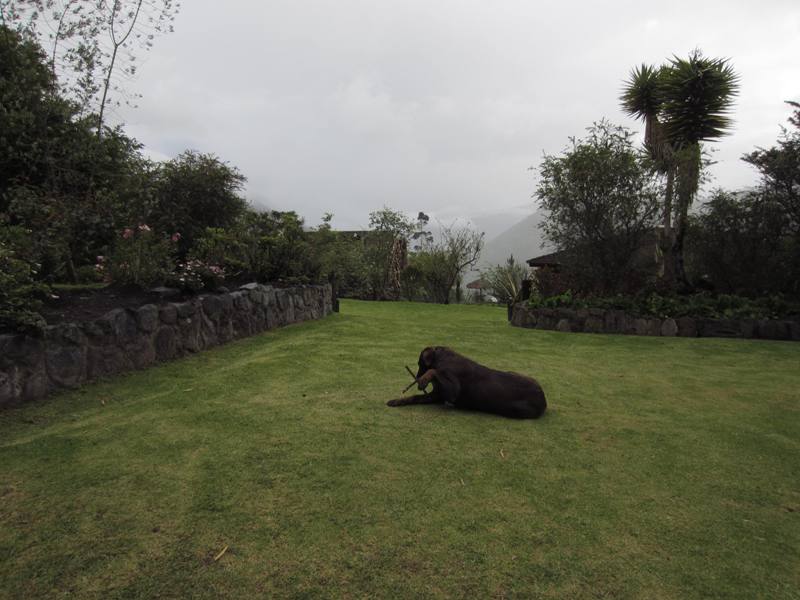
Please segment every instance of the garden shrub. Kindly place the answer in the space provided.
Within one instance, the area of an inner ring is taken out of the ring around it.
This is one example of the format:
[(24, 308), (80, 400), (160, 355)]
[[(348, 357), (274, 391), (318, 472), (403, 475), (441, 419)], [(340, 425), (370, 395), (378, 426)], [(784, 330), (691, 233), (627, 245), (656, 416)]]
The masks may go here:
[[(198, 277), (198, 269), (204, 279), (235, 278), (247, 277), (263, 282), (306, 283), (319, 281), (323, 273), (323, 262), (332, 271), (340, 264), (340, 259), (348, 255), (338, 243), (338, 234), (328, 231), (305, 231), (302, 219), (294, 212), (268, 211), (262, 212), (247, 210), (235, 224), (225, 229), (208, 227), (195, 242), (188, 254), (188, 259), (179, 270), (187, 280)], [(191, 265), (193, 273), (186, 270), (186, 265)]]
[(244, 241), (240, 229), (207, 228), (204, 233), (196, 242), (190, 251), (189, 258), (204, 265), (212, 265), (223, 270), (227, 277), (235, 277), (248, 270), (248, 266), (244, 249)]
[(170, 237), (159, 235), (146, 224), (141, 224), (136, 227), (128, 227), (122, 230), (110, 255), (107, 259), (102, 256), (98, 257), (98, 270), (105, 273), (110, 282), (119, 285), (131, 285), (142, 288), (164, 283), (173, 271), (175, 263), (175, 245), (180, 238), (179, 234), (174, 234)]
[(0, 226), (0, 330), (36, 332), (41, 330), (45, 324), (44, 320), (36, 311), (41, 303), (41, 298), (49, 289), (46, 285), (35, 280), (39, 266), (26, 252), (31, 232), (20, 227)]
[(224, 268), (217, 265), (210, 265), (194, 258), (183, 263), (179, 263), (174, 273), (169, 276), (167, 280), (170, 286), (173, 286), (183, 290), (196, 293), (204, 289), (214, 290), (222, 285), (226, 276)]
[[(83, 265), (75, 269), (77, 281), (77, 284), (90, 284), (101, 283), (103, 280), (103, 270), (97, 268), (97, 264), (93, 265)], [(102, 256), (97, 258), (103, 258)]]
[(516, 262), (512, 254), (503, 265), (496, 265), (486, 270), (481, 272), (481, 276), (485, 281), (488, 286), (489, 293), (498, 299), (500, 303), (509, 304), (515, 302), (522, 292), (522, 283), (528, 275), (528, 270), (524, 263)]
[(358, 234), (335, 231), (331, 228), (332, 213), (327, 213), (323, 216), (321, 225), (307, 233), (311, 249), (319, 266), (319, 280), (330, 282), (336, 295), (342, 297), (364, 298), (368, 296), (368, 267), (364, 239)]
[(320, 263), (311, 246), (308, 233), (303, 229), (303, 220), (293, 211), (282, 212), (278, 211), (255, 212), (250, 210), (245, 216), (235, 233), (239, 238), (243, 252), (244, 273), (260, 281), (268, 282), (279, 281), (290, 283), (307, 283), (318, 279), (320, 272)]
[(736, 193), (716, 190), (697, 215), (690, 220), (691, 234), (688, 241), (688, 266), (695, 280), (703, 282), (718, 292), (748, 295), (783, 293), (798, 297), (800, 293), (800, 235), (793, 232), (791, 216), (773, 196), (763, 190), (745, 193)]
[(634, 296), (621, 295), (601, 297), (593, 296), (575, 297), (570, 290), (562, 294), (552, 296), (532, 295), (527, 304), (534, 308), (593, 308), (621, 310), (635, 316), (652, 316), (663, 318), (693, 317), (723, 319), (757, 319), (796, 318), (800, 317), (800, 303), (779, 295), (765, 296), (753, 299), (737, 295), (699, 293), (685, 296), (675, 295), (661, 295), (657, 293), (645, 293)]
[(545, 155), (539, 169), (540, 177), (536, 192), (544, 217), (541, 226), (545, 239), (553, 246), (560, 249), (569, 268), (572, 289), (595, 294), (629, 293), (638, 289), (654, 264), (640, 253), (646, 245), (658, 218), (661, 183), (648, 162), (634, 146), (632, 132), (601, 119), (589, 129), (585, 139), (571, 139), (571, 145), (559, 155)]
[(247, 179), (234, 167), (229, 165), (214, 155), (188, 150), (175, 158), (159, 164), (154, 170), (153, 199), (148, 222), (163, 231), (180, 231), (182, 236), (176, 245), (180, 258), (185, 258), (199, 238), (203, 236), (209, 227), (233, 229), (248, 210), (246, 201), (239, 195)]

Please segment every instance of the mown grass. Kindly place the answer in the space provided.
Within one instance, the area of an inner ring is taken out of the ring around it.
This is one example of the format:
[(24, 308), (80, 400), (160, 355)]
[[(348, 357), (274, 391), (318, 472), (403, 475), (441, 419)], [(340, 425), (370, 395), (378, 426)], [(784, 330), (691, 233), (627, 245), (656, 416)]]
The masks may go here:
[[(508, 327), (502, 308), (342, 302), (342, 312), (323, 321), (294, 326), (0, 414), (0, 597), (148, 598), (359, 597), (379, 598), (797, 598), (800, 587), (800, 350), (799, 344), (735, 340), (646, 338), (541, 332)], [(427, 344), (449, 345), (491, 366), (528, 373), (541, 380), (551, 407), (540, 421), (519, 421), (428, 406), (389, 409), (384, 404), (409, 382), (403, 367)]]

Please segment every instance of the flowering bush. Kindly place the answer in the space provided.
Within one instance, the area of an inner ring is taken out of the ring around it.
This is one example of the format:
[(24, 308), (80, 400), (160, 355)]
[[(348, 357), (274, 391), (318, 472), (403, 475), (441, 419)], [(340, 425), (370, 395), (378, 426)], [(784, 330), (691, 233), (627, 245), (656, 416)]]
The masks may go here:
[(197, 259), (192, 259), (183, 263), (179, 263), (177, 268), (170, 278), (170, 284), (176, 287), (193, 292), (197, 292), (203, 289), (213, 289), (220, 286), (223, 282), (225, 278), (225, 272), (224, 268), (217, 265), (210, 265)]
[(98, 256), (95, 268), (105, 279), (118, 284), (130, 284), (141, 288), (163, 283), (174, 269), (175, 244), (172, 240), (176, 234), (171, 237), (159, 236), (146, 224), (140, 224), (137, 228), (129, 227), (124, 228), (117, 239), (113, 250), (109, 256)]

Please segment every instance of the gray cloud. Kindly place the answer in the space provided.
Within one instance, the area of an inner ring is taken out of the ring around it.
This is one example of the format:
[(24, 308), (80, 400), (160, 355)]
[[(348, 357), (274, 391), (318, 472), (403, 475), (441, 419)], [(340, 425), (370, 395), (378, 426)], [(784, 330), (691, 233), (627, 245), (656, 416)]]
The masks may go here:
[(800, 98), (800, 8), (795, 2), (676, 2), (668, 7), (638, 2), (599, 3), (506, 1), (292, 1), (262, 2), (193, 0), (184, 4), (172, 35), (160, 39), (141, 66), (136, 88), (144, 96), (139, 109), (122, 113), (129, 129), (157, 157), (173, 156), (186, 148), (214, 152), (247, 175), (249, 199), (278, 209), (294, 209), (314, 223), (325, 210), (335, 212), (338, 227), (364, 227), (369, 212), (385, 204), (414, 214), (422, 209), (444, 220), (504, 213), (523, 215), (533, 210), (534, 170), (544, 152), (559, 152), (571, 137), (602, 117), (637, 128), (618, 108), (617, 95), (631, 67), (644, 61), (658, 63), (673, 54), (684, 55), (697, 46), (710, 56), (729, 56), (742, 77), (742, 89), (735, 113), (736, 132), (716, 145), (715, 184), (734, 187), (752, 184), (756, 175), (738, 158), (757, 145), (772, 145), (788, 113), (782, 100)]

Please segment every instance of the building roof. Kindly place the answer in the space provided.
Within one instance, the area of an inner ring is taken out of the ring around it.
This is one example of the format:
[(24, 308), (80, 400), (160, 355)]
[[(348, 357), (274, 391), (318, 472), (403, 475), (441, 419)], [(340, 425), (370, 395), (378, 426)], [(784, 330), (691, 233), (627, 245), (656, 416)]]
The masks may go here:
[(488, 287), (488, 283), (483, 279), (479, 278), (467, 284), (465, 288), (472, 289), (483, 289)]
[(561, 266), (564, 261), (564, 253), (560, 251), (554, 252), (529, 259), (525, 262), (531, 267)]
[[(635, 264), (639, 267), (648, 267), (656, 263), (655, 256), (657, 250), (660, 228), (654, 228), (645, 232), (641, 239), (639, 247), (634, 253), (633, 258)], [(568, 266), (569, 260), (567, 252), (563, 251), (558, 251), (528, 259), (526, 262), (531, 267), (563, 267)]]

